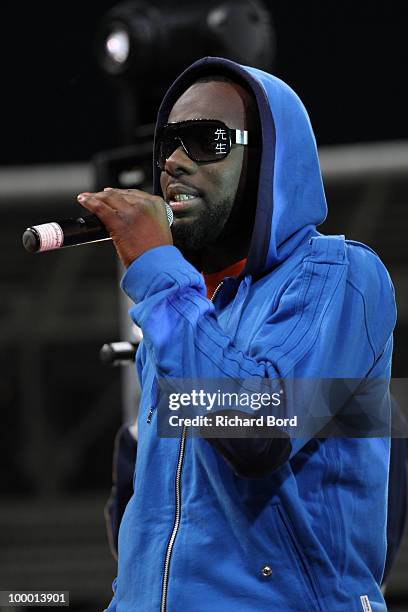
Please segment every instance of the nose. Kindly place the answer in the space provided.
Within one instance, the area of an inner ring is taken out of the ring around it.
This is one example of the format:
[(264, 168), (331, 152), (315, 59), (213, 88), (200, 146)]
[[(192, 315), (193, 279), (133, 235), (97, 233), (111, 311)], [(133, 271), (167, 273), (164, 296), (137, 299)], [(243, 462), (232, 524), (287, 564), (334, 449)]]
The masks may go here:
[(167, 173), (173, 176), (179, 176), (183, 174), (193, 174), (197, 171), (198, 167), (196, 162), (190, 159), (184, 150), (182, 144), (176, 149), (174, 150), (170, 156), (166, 159), (164, 169)]

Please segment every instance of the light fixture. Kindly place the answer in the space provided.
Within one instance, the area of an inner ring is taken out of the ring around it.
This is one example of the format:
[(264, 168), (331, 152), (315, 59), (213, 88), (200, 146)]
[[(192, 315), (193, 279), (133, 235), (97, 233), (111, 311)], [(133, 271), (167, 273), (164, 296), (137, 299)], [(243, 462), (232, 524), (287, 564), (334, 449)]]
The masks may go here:
[(119, 65), (121, 65), (125, 63), (129, 55), (130, 45), (129, 34), (125, 29), (117, 27), (109, 33), (106, 39), (105, 50), (111, 61)]
[(118, 4), (105, 15), (100, 28), (97, 39), (97, 53), (101, 67), (108, 74), (112, 76), (141, 81), (145, 84), (160, 80), (169, 84), (178, 73), (194, 61), (206, 55), (219, 56), (267, 70), (272, 68), (275, 49), (275, 36), (269, 13), (260, 0), (241, 0), (196, 2), (192, 3), (181, 0), (172, 2), (156, 0), (154, 4), (138, 0)]

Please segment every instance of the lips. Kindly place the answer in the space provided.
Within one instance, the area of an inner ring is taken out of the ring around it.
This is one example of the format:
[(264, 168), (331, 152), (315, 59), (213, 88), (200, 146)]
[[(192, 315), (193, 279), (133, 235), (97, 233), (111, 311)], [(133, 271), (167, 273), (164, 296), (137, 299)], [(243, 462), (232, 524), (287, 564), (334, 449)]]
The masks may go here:
[(176, 218), (188, 217), (196, 205), (197, 203), (197, 199), (201, 197), (199, 191), (190, 186), (180, 183), (170, 183), (166, 189), (166, 199), (170, 206)]
[[(176, 200), (176, 196), (180, 196), (184, 194), (187, 196), (200, 197), (199, 191), (189, 186), (182, 183), (170, 183), (166, 189), (166, 197), (167, 201), (172, 203)], [(184, 201), (187, 202), (191, 200), (187, 199)], [(176, 203), (182, 203), (181, 201)]]

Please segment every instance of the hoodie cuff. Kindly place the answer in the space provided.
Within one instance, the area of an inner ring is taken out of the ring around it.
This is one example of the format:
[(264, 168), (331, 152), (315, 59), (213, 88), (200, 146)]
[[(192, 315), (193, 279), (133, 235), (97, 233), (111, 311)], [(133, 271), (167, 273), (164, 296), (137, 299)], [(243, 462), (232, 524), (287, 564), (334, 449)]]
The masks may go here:
[(186, 260), (178, 249), (171, 245), (165, 245), (148, 250), (135, 260), (127, 269), (121, 281), (121, 288), (133, 302), (138, 303), (144, 299), (150, 294), (155, 293), (169, 284), (170, 279), (179, 286), (182, 285), (196, 284), (198, 280), (204, 283), (201, 274), (190, 264)]

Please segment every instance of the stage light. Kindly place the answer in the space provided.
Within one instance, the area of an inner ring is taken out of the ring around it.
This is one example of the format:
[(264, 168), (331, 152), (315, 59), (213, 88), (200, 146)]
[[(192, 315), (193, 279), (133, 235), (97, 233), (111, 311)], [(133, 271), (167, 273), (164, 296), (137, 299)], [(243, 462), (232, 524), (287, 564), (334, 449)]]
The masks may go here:
[(172, 2), (156, 0), (154, 4), (136, 0), (119, 4), (107, 13), (101, 24), (97, 39), (97, 53), (101, 67), (108, 75), (145, 83), (158, 80), (170, 82), (182, 69), (201, 57), (208, 55), (220, 56), (267, 70), (272, 68), (275, 49), (275, 36), (269, 13), (260, 0), (241, 0), (196, 2), (192, 3), (181, 0)]
[(114, 30), (107, 36), (105, 45), (106, 51), (111, 60), (119, 65), (125, 63), (129, 55), (130, 43), (129, 36), (126, 30), (120, 28)]

